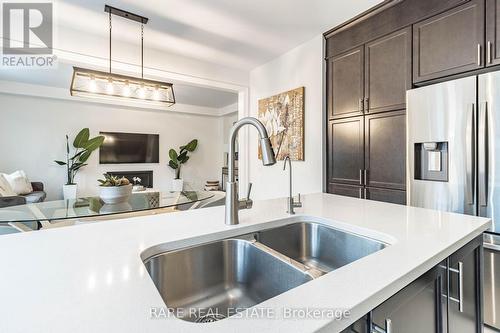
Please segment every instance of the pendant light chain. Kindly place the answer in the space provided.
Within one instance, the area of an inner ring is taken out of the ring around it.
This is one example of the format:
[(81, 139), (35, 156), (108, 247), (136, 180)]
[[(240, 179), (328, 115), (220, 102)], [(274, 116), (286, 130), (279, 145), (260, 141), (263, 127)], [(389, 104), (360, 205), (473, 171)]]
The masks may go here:
[(110, 10), (109, 15), (109, 71), (110, 75), (112, 72), (112, 67), (111, 69), (112, 63), (112, 25), (112, 15)]
[(144, 25), (145, 24), (141, 23), (141, 77), (144, 78)]

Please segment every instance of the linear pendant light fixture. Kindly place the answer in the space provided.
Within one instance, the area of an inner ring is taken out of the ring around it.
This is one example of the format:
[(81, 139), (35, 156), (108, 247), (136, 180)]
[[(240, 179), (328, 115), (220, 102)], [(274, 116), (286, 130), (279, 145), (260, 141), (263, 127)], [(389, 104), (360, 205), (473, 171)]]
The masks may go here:
[[(73, 74), (70, 91), (72, 96), (76, 96), (94, 98), (105, 100), (126, 100), (138, 105), (145, 104), (158, 107), (175, 105), (175, 97), (172, 84), (170, 83), (144, 79), (144, 24), (148, 23), (148, 18), (106, 5), (105, 10), (109, 15), (109, 72), (98, 71), (76, 67), (73, 67)], [(116, 15), (128, 19), (141, 23), (141, 78), (112, 73), (111, 64), (111, 51), (112, 15)]]

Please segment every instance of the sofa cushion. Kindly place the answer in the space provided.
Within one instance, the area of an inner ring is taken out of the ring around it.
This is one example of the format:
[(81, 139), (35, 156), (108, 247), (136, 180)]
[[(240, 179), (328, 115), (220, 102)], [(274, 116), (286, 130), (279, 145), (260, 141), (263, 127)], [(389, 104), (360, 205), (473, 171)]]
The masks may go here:
[(5, 197), (16, 196), (17, 194), (12, 189), (9, 183), (3, 174), (0, 174), (0, 197)]
[(9, 197), (4, 197), (0, 198), (0, 208), (9, 207), (11, 206), (22, 205), (26, 204), (26, 200), (25, 197), (21, 196), (7, 196)]
[(42, 191), (36, 191), (23, 196), (26, 200), (27, 203), (35, 203), (42, 202), (44, 201), (46, 197), (46, 193)]
[(27, 194), (33, 192), (33, 189), (31, 183), (28, 179), (24, 171), (20, 170), (18, 170), (11, 174), (4, 174), (5, 179), (8, 181), (13, 191), (18, 195), (22, 195)]

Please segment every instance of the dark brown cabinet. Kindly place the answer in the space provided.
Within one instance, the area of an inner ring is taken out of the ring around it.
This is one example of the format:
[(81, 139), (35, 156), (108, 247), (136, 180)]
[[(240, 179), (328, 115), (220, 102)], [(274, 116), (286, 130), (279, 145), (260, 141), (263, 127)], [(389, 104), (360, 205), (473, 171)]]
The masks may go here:
[(411, 73), (411, 69), (412, 35), (411, 28), (406, 28), (366, 44), (365, 51), (365, 100), (364, 111), (370, 113), (388, 111), (401, 109), (405, 109), (406, 99), (406, 90), (411, 89), (412, 82)]
[(327, 61), (327, 92), (329, 119), (345, 117), (356, 116), (366, 113), (382, 112), (405, 108), (406, 90), (411, 88), (411, 28), (406, 28), (331, 58)]
[(486, 0), (486, 66), (496, 65), (500, 64), (500, 0)]
[(372, 311), (372, 332), (378, 332), (433, 333), (439, 333), (443, 332), (443, 326), (446, 320), (443, 315), (445, 314), (445, 301), (441, 296), (445, 289), (446, 270), (442, 268), (438, 265), (423, 275)]
[(364, 126), (363, 122), (364, 118), (360, 117), (346, 118), (333, 120), (329, 122), (329, 168), (328, 172), (329, 178), (329, 183), (340, 183), (356, 185), (362, 185), (360, 175), (364, 167)]
[(414, 82), (420, 82), (477, 69), (484, 66), (484, 0), (474, 0), (443, 13), (413, 25), (413, 74)]
[(463, 332), (478, 333), (482, 332), (482, 317), (481, 313), (482, 297), (482, 263), (483, 257), (482, 238), (479, 237), (449, 257), (448, 263), (449, 289), (448, 301), (449, 332)]
[(361, 186), (343, 185), (345, 184), (330, 183), (328, 186), (328, 193), (357, 198), (364, 198), (364, 188)]
[(481, 306), (482, 294), (481, 279), (483, 260), (482, 236), (479, 236), (405, 287), (346, 329), (342, 333), (364, 332), (379, 333), (387, 332), (422, 333), (482, 333), (482, 310)]
[(363, 111), (364, 81), (364, 47), (358, 47), (328, 60), (328, 84), (327, 82), (329, 118), (334, 118), (360, 115)]
[(379, 201), (397, 204), (406, 205), (406, 191), (395, 190), (376, 188), (366, 188), (365, 194), (364, 198), (370, 200)]
[(406, 115), (404, 110), (369, 115), (365, 116), (365, 163), (366, 175), (364, 180), (365, 186), (401, 190), (405, 190), (406, 130)]
[[(406, 90), (410, 88), (412, 83), (411, 75), (411, 28), (407, 27), (372, 41), (331, 58), (327, 59), (327, 102), (329, 119), (328, 132), (328, 192), (343, 195), (366, 198), (366, 186), (381, 188), (404, 190), (405, 154), (405, 122), (404, 109), (406, 105)], [(400, 192), (396, 198), (381, 195), (377, 197), (380, 201), (402, 202)], [(354, 188), (339, 185), (359, 186)]]

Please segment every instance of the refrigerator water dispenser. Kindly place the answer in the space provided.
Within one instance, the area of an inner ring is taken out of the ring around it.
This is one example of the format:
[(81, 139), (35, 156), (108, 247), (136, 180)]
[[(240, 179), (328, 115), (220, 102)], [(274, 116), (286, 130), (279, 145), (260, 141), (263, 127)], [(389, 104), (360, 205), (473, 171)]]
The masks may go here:
[(427, 142), (423, 143), (415, 143), (414, 151), (415, 171), (414, 178), (418, 180), (438, 181), (447, 182), (448, 180), (448, 142)]

